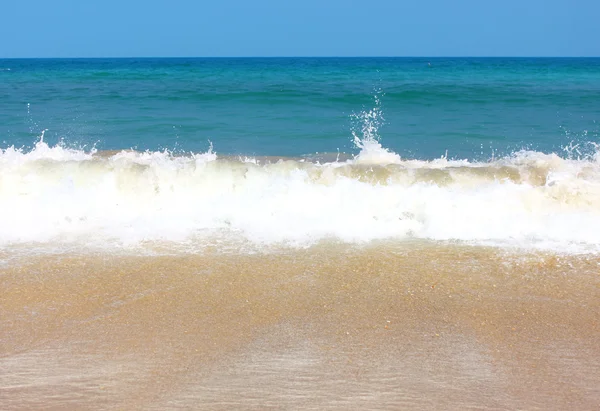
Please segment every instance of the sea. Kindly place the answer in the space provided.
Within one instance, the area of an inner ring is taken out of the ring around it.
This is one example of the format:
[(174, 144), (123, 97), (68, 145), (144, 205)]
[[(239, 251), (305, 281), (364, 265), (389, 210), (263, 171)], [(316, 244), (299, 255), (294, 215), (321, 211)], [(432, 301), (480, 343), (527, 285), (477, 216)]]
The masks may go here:
[(313, 410), (418, 409), (598, 409), (600, 405), (600, 58), (134, 58), (112, 59), (0, 59), (0, 410), (144, 409), (309, 409)]

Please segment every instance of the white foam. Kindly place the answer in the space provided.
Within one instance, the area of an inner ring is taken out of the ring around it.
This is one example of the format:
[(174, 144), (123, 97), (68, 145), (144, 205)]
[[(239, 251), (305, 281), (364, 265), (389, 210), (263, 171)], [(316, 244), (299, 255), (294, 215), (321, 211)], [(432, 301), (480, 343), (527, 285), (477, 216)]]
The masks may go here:
[[(238, 160), (218, 159), (214, 151), (177, 157), (167, 152), (144, 152), (124, 151), (111, 155), (49, 146), (41, 140), (31, 152), (11, 148), (0, 151), (0, 245), (48, 243), (89, 247), (136, 247), (151, 241), (200, 246), (220, 240), (231, 241), (246, 240), (258, 245), (306, 246), (327, 238), (356, 243), (380, 239), (409, 239), (456, 240), (476, 244), (543, 248), (572, 252), (600, 252), (600, 163), (593, 157), (588, 160), (571, 160), (535, 152), (523, 152), (488, 163), (474, 163), (441, 159), (429, 162), (404, 160), (383, 148), (391, 157), (371, 156), (368, 151), (377, 145), (363, 144), (361, 153), (351, 161), (320, 164), (289, 160), (263, 165), (249, 158)], [(516, 177), (499, 177), (507, 167)], [(428, 170), (441, 173), (442, 177), (429, 177)]]
[(31, 151), (25, 151), (22, 149), (18, 149), (13, 146), (6, 149), (0, 149), (0, 167), (6, 168), (11, 165), (20, 166), (28, 162), (43, 161), (78, 161), (91, 159), (96, 151), (94, 150), (87, 152), (80, 150), (72, 149), (64, 147), (60, 144), (52, 147), (48, 146), (44, 141), (45, 129)]

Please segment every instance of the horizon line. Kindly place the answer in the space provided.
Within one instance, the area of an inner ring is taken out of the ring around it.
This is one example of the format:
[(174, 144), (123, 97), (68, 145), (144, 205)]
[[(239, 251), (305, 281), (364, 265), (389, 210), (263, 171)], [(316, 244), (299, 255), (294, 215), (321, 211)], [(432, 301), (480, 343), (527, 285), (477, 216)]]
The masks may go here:
[(461, 59), (473, 59), (477, 58), (490, 59), (524, 59), (533, 58), (548, 59), (552, 58), (559, 59), (577, 59), (588, 58), (595, 59), (600, 58), (600, 56), (557, 56), (549, 55), (513, 56), (509, 55), (501, 56), (453, 55), (438, 56), (414, 55), (416, 56), (372, 55), (342, 56), (330, 55), (317, 55), (313, 56), (307, 55), (302, 55), (296, 56), (292, 55), (270, 56), (192, 56), (151, 56), (146, 56), (49, 56), (37, 57), (33, 56), (25, 57), (4, 57), (0, 56), (1, 60), (36, 59), (287, 59), (316, 59), (320, 58), (325, 59), (329, 58), (346, 59), (373, 58), (423, 59), (446, 59), (450, 58)]

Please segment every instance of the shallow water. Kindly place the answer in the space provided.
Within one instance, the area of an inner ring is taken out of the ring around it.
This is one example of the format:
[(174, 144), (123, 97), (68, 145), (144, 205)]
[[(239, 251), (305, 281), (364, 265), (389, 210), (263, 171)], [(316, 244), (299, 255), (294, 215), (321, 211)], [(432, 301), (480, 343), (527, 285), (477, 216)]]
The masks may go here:
[(1, 300), (0, 383), (3, 409), (232, 409), (296, 408), (311, 409), (518, 409), (592, 409), (600, 403), (600, 278), (598, 257), (506, 252), (489, 248), (417, 243), (400, 246), (391, 244), (368, 247), (329, 244), (307, 249), (248, 255), (207, 252), (201, 255), (139, 256), (96, 254), (34, 256), (12, 261), (0, 269)]

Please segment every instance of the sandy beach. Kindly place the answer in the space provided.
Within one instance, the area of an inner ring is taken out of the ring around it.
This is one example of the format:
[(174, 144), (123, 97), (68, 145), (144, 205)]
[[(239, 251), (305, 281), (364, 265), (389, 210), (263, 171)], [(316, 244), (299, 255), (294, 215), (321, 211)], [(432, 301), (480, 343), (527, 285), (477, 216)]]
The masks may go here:
[(14, 260), (0, 268), (0, 329), (0, 402), (4, 410), (37, 409), (427, 409), (595, 409), (600, 403), (600, 260), (595, 257), (502, 251), (494, 249), (423, 244), (353, 247), (334, 244), (267, 254), (245, 255), (206, 251), (204, 255), (147, 256), (85, 255), (40, 255)]

